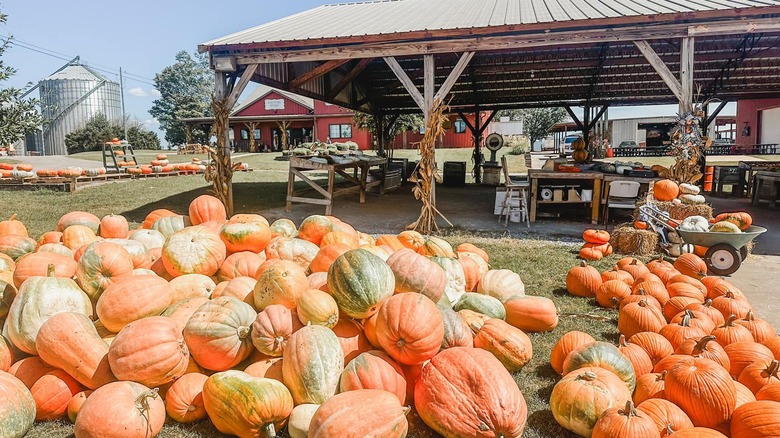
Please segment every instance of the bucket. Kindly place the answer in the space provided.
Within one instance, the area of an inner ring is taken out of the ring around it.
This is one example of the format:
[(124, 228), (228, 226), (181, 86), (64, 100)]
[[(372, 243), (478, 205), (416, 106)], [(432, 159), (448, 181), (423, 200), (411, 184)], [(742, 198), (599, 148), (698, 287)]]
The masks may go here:
[(592, 199), (593, 191), (589, 189), (583, 189), (581, 195), (581, 201), (584, 202), (588, 202), (592, 201)]
[(609, 158), (613, 158), (614, 156), (614, 150), (611, 146), (607, 148), (606, 153), (606, 157)]
[(706, 166), (705, 169), (704, 183), (703, 188), (705, 192), (712, 192), (713, 188), (714, 174), (714, 166)]
[(514, 223), (520, 223), (521, 221), (522, 213), (520, 208), (518, 208), (512, 207), (510, 211), (510, 215), (509, 220)]

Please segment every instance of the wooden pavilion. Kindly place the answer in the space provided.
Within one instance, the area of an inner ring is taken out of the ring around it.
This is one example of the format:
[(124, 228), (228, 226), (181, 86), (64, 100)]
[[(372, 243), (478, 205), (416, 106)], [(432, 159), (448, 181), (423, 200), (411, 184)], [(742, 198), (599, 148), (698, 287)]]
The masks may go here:
[[(653, 104), (679, 104), (684, 110), (695, 102), (716, 98), (723, 103), (708, 117), (712, 120), (728, 101), (780, 96), (780, 0), (386, 0), (323, 6), (201, 44), (198, 50), (208, 53), (216, 79), (216, 96), (232, 107), (248, 82), (252, 81), (378, 116), (422, 112), (427, 116), (438, 104), (446, 103), (455, 112), (477, 114), (488, 111), (487, 122), (470, 128), (478, 152), (486, 127), (497, 110), (533, 107), (566, 107), (581, 132), (588, 134), (609, 106)], [(574, 110), (577, 106), (586, 108), (581, 117)]]

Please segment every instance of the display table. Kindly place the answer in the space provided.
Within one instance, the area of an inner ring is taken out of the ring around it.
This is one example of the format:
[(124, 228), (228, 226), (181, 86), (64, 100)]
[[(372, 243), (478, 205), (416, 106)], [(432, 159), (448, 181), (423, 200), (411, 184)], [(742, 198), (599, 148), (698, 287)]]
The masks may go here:
[[(530, 222), (536, 222), (537, 211), (540, 206), (555, 204), (561, 205), (562, 204), (581, 205), (589, 209), (592, 224), (597, 224), (599, 219), (601, 191), (602, 181), (604, 177), (603, 173), (594, 171), (572, 172), (563, 172), (548, 170), (529, 169), (528, 174), (530, 185), (530, 209), (529, 216)], [(565, 200), (546, 200), (540, 199), (540, 187), (569, 186), (575, 185), (583, 186), (586, 185), (593, 190), (592, 199), (597, 201)]]
[[(752, 206), (758, 206), (762, 200), (768, 200), (770, 207), (774, 208), (776, 205), (778, 194), (780, 194), (780, 172), (767, 172), (759, 171), (754, 176), (752, 202)], [(762, 189), (767, 186), (769, 186), (769, 198), (762, 198)]]
[(780, 161), (753, 161), (749, 162), (741, 161), (738, 163), (739, 175), (739, 183), (737, 186), (737, 192), (738, 196), (746, 196), (749, 198), (754, 198), (753, 189), (754, 176), (756, 172), (768, 170), (775, 168), (780, 167)]
[[(322, 205), (326, 206), (325, 215), (331, 215), (333, 200), (336, 196), (350, 193), (359, 192), (360, 196), (360, 203), (364, 205), (366, 192), (369, 188), (378, 186), (381, 195), (384, 190), (384, 178), (387, 162), (385, 158), (369, 156), (363, 156), (358, 160), (347, 162), (333, 162), (325, 163), (314, 161), (308, 158), (296, 157), (290, 157), (286, 211), (291, 212), (293, 203), (300, 203)], [(316, 198), (299, 196), (304, 193), (295, 193), (295, 181), (297, 177), (310, 187), (307, 191), (314, 191), (324, 198)], [(303, 173), (312, 171), (327, 172), (327, 186), (322, 186), (308, 177)], [(367, 182), (370, 167), (380, 167), (383, 177), (375, 181)], [(346, 187), (335, 188), (335, 174), (342, 176), (346, 183)], [(352, 173), (348, 173), (351, 169)]]

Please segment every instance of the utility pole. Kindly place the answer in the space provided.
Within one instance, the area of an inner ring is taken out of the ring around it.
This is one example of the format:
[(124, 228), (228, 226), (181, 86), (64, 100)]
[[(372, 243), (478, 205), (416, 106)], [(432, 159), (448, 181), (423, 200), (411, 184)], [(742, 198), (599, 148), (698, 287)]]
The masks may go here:
[(123, 73), (122, 67), (119, 68), (120, 82), (120, 91), (122, 111), (122, 116), (124, 135), (124, 140), (128, 140), (127, 124), (127, 120), (125, 112), (124, 84)]

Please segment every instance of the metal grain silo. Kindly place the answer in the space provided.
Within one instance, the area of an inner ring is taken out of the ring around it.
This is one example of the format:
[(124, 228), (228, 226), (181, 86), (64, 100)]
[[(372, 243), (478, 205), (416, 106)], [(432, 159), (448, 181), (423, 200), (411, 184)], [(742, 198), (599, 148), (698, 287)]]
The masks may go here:
[(40, 82), (39, 86), (42, 114), (47, 123), (43, 128), (44, 147), (46, 155), (66, 155), (65, 136), (73, 131), (81, 128), (93, 117), (98, 114), (104, 114), (109, 121), (121, 122), (121, 103), (120, 88), (117, 83), (109, 80), (84, 65), (74, 63), (68, 65)]

